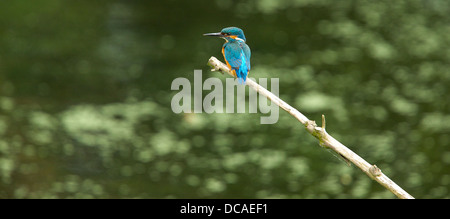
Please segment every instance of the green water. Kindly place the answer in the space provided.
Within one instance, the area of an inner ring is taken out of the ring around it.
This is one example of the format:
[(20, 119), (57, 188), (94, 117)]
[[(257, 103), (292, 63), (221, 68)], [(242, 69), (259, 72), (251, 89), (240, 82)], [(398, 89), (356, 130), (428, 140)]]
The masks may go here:
[(203, 69), (203, 78), (216, 77), (224, 81), (227, 76), (209, 72), (207, 61), (211, 55), (223, 60), (220, 50), (223, 40), (203, 37), (203, 33), (220, 31), (223, 27), (236, 26), (243, 28), (252, 51), (252, 69), (249, 76), (259, 78), (279, 78), (280, 97), (313, 120), (320, 121), (322, 113), (326, 115), (328, 132), (370, 163), (375, 164), (396, 183), (416, 198), (450, 198), (450, 113), (449, 102), (450, 72), (450, 3), (444, 0), (372, 1), (293, 0), (289, 1), (68, 1), (46, 0), (42, 1), (4, 1), (0, 3), (0, 198), (394, 198), (396, 197), (354, 166), (349, 167), (319, 146), (317, 140), (306, 132), (301, 124), (281, 109), (278, 123), (270, 125), (260, 125), (261, 114), (246, 113), (242, 114), (174, 114), (171, 109), (171, 99), (177, 92), (170, 89), (174, 78), (183, 77), (193, 81), (194, 69)]

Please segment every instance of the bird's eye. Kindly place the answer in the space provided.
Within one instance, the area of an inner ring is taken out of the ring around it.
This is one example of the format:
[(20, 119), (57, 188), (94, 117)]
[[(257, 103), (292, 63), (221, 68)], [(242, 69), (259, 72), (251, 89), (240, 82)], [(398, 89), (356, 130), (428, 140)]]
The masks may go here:
[(230, 34), (228, 33), (223, 33), (223, 35), (228, 36)]

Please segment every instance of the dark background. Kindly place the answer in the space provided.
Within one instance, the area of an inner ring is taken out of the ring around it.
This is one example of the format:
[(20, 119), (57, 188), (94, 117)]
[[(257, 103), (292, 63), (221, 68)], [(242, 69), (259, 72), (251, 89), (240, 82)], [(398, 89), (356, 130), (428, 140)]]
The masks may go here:
[(211, 55), (223, 60), (220, 50), (224, 40), (202, 37), (203, 33), (216, 32), (227, 26), (237, 26), (243, 29), (252, 52), (252, 78), (280, 78), (280, 97), (313, 120), (320, 121), (321, 113), (326, 115), (328, 132), (370, 163), (375, 164), (396, 183), (416, 198), (450, 198), (450, 117), (449, 113), (450, 59), (450, 2), (445, 0), (372, 1), (294, 0), (235, 1), (231, 0), (201, 1), (1, 1), (0, 6), (0, 198), (394, 198), (396, 197), (354, 166), (349, 167), (319, 146), (317, 140), (306, 132), (301, 124), (281, 109), (279, 121), (272, 125), (260, 125), (261, 114), (174, 114), (169, 103), (176, 92), (170, 89), (172, 81), (179, 76), (193, 80), (194, 69), (204, 69), (203, 79), (217, 77), (224, 81), (227, 76), (209, 72), (207, 62)]

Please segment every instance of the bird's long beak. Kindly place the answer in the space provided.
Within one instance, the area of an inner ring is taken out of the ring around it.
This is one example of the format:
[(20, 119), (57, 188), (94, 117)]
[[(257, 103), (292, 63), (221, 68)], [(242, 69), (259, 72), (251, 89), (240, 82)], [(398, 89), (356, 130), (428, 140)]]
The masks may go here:
[(205, 36), (212, 36), (219, 37), (223, 36), (221, 32), (217, 32), (219, 33), (210, 33), (202, 34)]

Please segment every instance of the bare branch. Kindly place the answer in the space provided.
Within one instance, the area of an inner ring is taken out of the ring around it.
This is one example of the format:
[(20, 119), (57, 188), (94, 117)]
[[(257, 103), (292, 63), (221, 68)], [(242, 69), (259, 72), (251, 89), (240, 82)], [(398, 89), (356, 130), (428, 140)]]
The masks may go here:
[[(317, 126), (315, 121), (310, 120), (296, 109), (291, 106), (272, 93), (249, 78), (245, 81), (247, 85), (262, 95), (266, 96), (266, 97), (293, 116), (304, 125), (308, 132), (319, 140), (319, 145), (326, 148), (334, 151), (344, 158), (347, 161), (352, 163), (364, 172), (372, 179), (376, 181), (398, 197), (404, 199), (414, 199), (414, 197), (410, 195), (384, 174), (381, 171), (376, 165), (372, 165), (338, 141), (326, 132), (326, 125), (325, 116), (322, 114), (322, 127)], [(215, 57), (211, 57), (208, 62), (208, 65), (212, 67), (212, 71), (220, 71), (222, 74), (227, 73), (233, 76), (229, 68)]]

